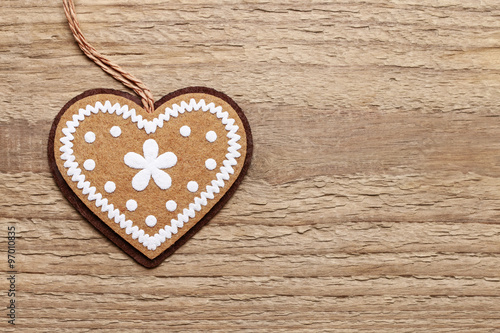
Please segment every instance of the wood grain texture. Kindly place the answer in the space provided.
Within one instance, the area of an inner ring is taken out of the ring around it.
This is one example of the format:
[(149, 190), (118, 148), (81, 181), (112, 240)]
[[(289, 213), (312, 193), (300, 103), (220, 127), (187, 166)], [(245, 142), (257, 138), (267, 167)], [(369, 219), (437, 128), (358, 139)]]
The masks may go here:
[[(500, 4), (497, 0), (389, 1), (256, 1), (189, 0), (181, 1), (119, 0), (75, 1), (83, 31), (96, 48), (144, 81), (157, 97), (186, 86), (208, 86), (227, 93), (243, 108), (251, 125), (255, 143), (253, 163), (238, 191), (221, 212), (180, 250), (155, 270), (145, 270), (105, 239), (65, 201), (49, 173), (45, 150), (52, 119), (67, 101), (85, 90), (101, 87), (126, 90), (83, 56), (68, 29), (60, 0), (3, 0), (0, 22), (0, 213), (1, 247), (6, 249), (6, 226), (15, 225), (18, 232), (18, 331), (29, 332), (141, 332), (145, 331), (232, 332), (497, 332), (500, 328), (500, 107)], [(3, 302), (7, 287), (5, 258), (0, 279)], [(1, 331), (13, 331), (3, 318), (0, 322)]]

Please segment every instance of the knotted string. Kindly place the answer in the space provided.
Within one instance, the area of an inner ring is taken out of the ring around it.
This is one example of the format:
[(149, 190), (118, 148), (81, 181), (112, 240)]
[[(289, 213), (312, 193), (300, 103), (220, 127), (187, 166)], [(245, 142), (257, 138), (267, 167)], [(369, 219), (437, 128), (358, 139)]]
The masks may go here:
[(95, 49), (92, 45), (88, 43), (83, 34), (76, 16), (76, 12), (73, 0), (63, 0), (64, 9), (70, 28), (77, 43), (86, 56), (96, 63), (100, 68), (127, 87), (132, 89), (137, 95), (141, 97), (142, 103), (145, 110), (151, 114), (154, 110), (154, 99), (150, 90), (143, 82), (124, 70), (118, 65), (114, 63)]

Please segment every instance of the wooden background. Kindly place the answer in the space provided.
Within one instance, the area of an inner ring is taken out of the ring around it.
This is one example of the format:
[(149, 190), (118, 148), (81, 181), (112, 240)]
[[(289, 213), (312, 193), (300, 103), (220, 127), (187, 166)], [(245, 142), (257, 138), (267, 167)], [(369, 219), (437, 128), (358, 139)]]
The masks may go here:
[[(49, 172), (46, 154), (47, 137), (53, 118), (68, 100), (91, 87), (125, 89), (82, 55), (68, 29), (60, 0), (2, 0), (0, 20), (0, 210), (1, 249), (6, 249), (7, 226), (17, 226), (18, 309), (17, 330), (24, 332), (86, 332), (97, 328), (104, 332), (237, 332), (500, 332), (500, 2), (496, 0), (381, 0), (323, 1), (109, 0), (77, 0), (76, 4), (83, 31), (95, 47), (143, 80), (157, 97), (185, 86), (204, 85), (226, 92), (244, 109), (254, 132), (255, 150), (252, 166), (240, 189), (224, 209), (187, 244), (155, 270), (142, 268), (98, 233), (64, 200)], [(0, 261), (1, 308), (7, 305), (6, 255)], [(0, 329), (10, 331), (3, 309)]]

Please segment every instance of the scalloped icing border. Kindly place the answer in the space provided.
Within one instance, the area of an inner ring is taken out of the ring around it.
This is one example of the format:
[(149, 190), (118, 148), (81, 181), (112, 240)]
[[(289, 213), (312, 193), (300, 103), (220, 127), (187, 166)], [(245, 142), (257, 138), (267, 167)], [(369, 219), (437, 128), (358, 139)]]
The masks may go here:
[[(235, 133), (239, 130), (233, 118), (229, 118), (229, 113), (222, 110), (222, 106), (215, 106), (214, 102), (207, 104), (202, 98), (198, 102), (192, 97), (188, 104), (182, 100), (181, 105), (175, 104), (170, 108), (165, 108), (165, 112), (150, 121), (143, 119), (141, 115), (136, 115), (135, 109), (129, 110), (128, 105), (121, 105), (116, 102), (113, 106), (109, 100), (103, 104), (98, 101), (95, 106), (87, 105), (86, 109), (80, 108), (78, 113), (72, 116), (73, 121), (68, 121), (62, 131), (64, 135), (60, 140), (63, 144), (60, 158), (65, 161), (64, 166), (67, 170), (67, 174), (87, 198), (90, 201), (95, 201), (96, 207), (100, 207), (102, 212), (108, 212), (108, 218), (119, 224), (121, 228), (149, 250), (153, 251), (179, 230), (190, 218), (194, 218), (197, 211), (200, 211), (202, 206), (206, 206), (209, 199), (214, 199), (214, 193), (218, 193), (225, 183), (234, 172), (233, 166), (237, 164), (236, 158), (241, 156), (239, 150), (242, 146), (237, 143), (241, 136)], [(96, 193), (96, 189), (89, 181), (85, 181), (85, 176), (75, 160), (72, 149), (74, 137), (71, 133), (75, 133), (79, 123), (88, 117), (99, 112), (119, 115), (126, 119), (130, 118), (132, 122), (136, 123), (139, 129), (144, 129), (147, 134), (154, 133), (158, 127), (162, 128), (164, 123), (169, 121), (170, 117), (176, 117), (180, 114), (199, 110), (208, 111), (220, 119), (226, 130), (229, 145), (228, 152), (219, 173), (215, 174), (217, 178), (211, 181), (211, 185), (206, 185), (206, 192), (201, 192), (199, 197), (195, 197), (194, 201), (184, 208), (182, 214), (178, 214), (177, 219), (172, 219), (171, 224), (166, 226), (153, 236), (146, 234), (144, 230), (134, 225), (132, 221), (126, 219), (125, 214), (114, 208), (114, 204), (109, 204), (107, 199), (100, 193)]]

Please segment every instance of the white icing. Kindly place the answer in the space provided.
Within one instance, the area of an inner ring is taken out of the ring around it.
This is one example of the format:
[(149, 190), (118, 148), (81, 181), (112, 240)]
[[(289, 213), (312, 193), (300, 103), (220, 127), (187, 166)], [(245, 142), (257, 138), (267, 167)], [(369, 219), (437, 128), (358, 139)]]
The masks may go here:
[(154, 162), (155, 167), (159, 169), (171, 168), (177, 164), (177, 157), (174, 153), (170, 152), (167, 152), (157, 157)]
[(84, 163), (83, 165), (84, 169), (89, 170), (87, 171), (91, 171), (94, 170), (96, 165), (95, 161), (91, 159), (87, 159)]
[(152, 172), (152, 177), (154, 181), (160, 189), (165, 190), (171, 187), (172, 181), (170, 176), (165, 172), (157, 168), (154, 168)]
[(151, 178), (151, 174), (152, 174), (151, 170), (147, 169), (144, 169), (140, 171), (133, 177), (132, 182), (132, 187), (137, 191), (141, 191), (145, 190), (148, 185)]
[(216, 168), (217, 164), (215, 160), (210, 158), (205, 161), (205, 165), (208, 170), (214, 170)]
[[(195, 99), (190, 99), (189, 103), (183, 101), (179, 104), (175, 104), (170, 108), (166, 108), (164, 112), (151, 121), (146, 120), (136, 113), (134, 109), (129, 110), (127, 105), (122, 106), (117, 103), (113, 105), (107, 100), (104, 104), (98, 102), (93, 106), (88, 104), (85, 109), (81, 109), (68, 121), (62, 131), (64, 135), (60, 140), (63, 144), (60, 158), (64, 161), (64, 166), (67, 170), (67, 174), (87, 198), (90, 201), (95, 201), (95, 206), (108, 213), (108, 218), (114, 220), (127, 234), (152, 251), (170, 238), (202, 209), (202, 206), (206, 206), (209, 200), (214, 199), (214, 194), (219, 193), (221, 188), (234, 172), (233, 166), (237, 164), (236, 158), (242, 156), (239, 151), (242, 147), (238, 143), (241, 137), (237, 133), (239, 127), (235, 124), (235, 120), (229, 117), (229, 113), (223, 110), (221, 106), (217, 106), (212, 102), (208, 104), (202, 99), (197, 102)], [(125, 119), (130, 119), (140, 129), (144, 129), (147, 134), (154, 133), (158, 127), (163, 127), (164, 123), (169, 121), (170, 117), (175, 117), (186, 112), (194, 111), (209, 112), (215, 116), (225, 125), (228, 141), (228, 152), (221, 168), (209, 185), (185, 208), (178, 214), (177, 218), (171, 219), (170, 224), (162, 228), (153, 237), (147, 234), (130, 220), (126, 219), (125, 215), (118, 210), (88, 181), (80, 168), (72, 149), (74, 137), (73, 135), (82, 121), (93, 114), (102, 113), (114, 114)]]
[(136, 169), (142, 169), (132, 178), (132, 187), (138, 191), (143, 191), (148, 185), (152, 177), (157, 186), (164, 190), (165, 190), (171, 187), (171, 177), (165, 172), (159, 169), (171, 168), (177, 164), (177, 156), (171, 152), (167, 152), (159, 156), (158, 157), (159, 147), (157, 143), (154, 139), (147, 139), (143, 145), (143, 151), (144, 157), (134, 152), (127, 153), (124, 157), (125, 164), (130, 167)]
[(189, 191), (194, 193), (198, 191), (199, 186), (197, 182), (195, 181), (190, 181), (189, 183), (188, 181), (187, 188)]
[(127, 210), (131, 211), (135, 211), (138, 207), (137, 201), (133, 200), (134, 199), (130, 199), (126, 202), (126, 206)]
[(93, 143), (95, 141), (96, 137), (95, 133), (90, 131), (88, 132), (84, 135), (85, 142), (86, 141), (88, 143)]
[(156, 217), (152, 215), (150, 215), (146, 217), (145, 221), (146, 225), (150, 227), (154, 227), (156, 225), (157, 221)]
[(118, 126), (114, 126), (110, 129), (110, 133), (114, 138), (115, 136), (115, 138), (120, 136), (122, 132), (120, 127)]
[(114, 183), (115, 182), (110, 181), (106, 182), (104, 187), (105, 191), (109, 193), (113, 193), (116, 189), (116, 184)]
[(213, 142), (215, 142), (217, 138), (217, 136), (216, 132), (212, 131), (210, 131), (206, 133), (206, 140), (212, 143)]
[(191, 128), (189, 126), (185, 125), (180, 128), (180, 134), (185, 137), (188, 137), (191, 133)]
[(170, 200), (166, 202), (166, 209), (171, 212), (174, 212), (177, 208), (177, 204), (174, 200)]

